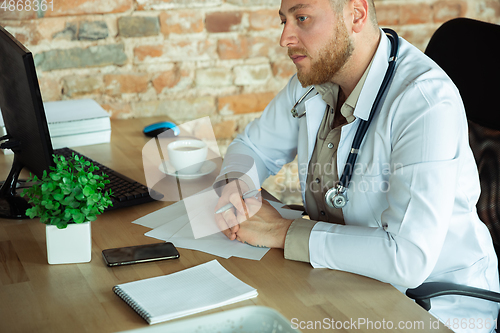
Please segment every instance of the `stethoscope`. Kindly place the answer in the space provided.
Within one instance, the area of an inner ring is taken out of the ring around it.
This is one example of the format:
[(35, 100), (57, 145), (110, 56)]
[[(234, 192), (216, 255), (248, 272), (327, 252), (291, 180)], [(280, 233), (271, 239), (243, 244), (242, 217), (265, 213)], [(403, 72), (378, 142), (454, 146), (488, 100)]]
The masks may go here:
[[(391, 50), (389, 60), (389, 65), (381, 85), (371, 109), (367, 120), (360, 119), (360, 123), (355, 134), (352, 146), (347, 159), (343, 172), (337, 185), (326, 192), (325, 197), (325, 201), (328, 206), (332, 208), (343, 208), (346, 204), (348, 200), (346, 194), (347, 189), (350, 182), (357, 157), (359, 153), (359, 149), (371, 121), (386, 93), (392, 79), (394, 75), (396, 62), (399, 49), (399, 42), (397, 33), (390, 29), (384, 28), (383, 30), (391, 41)], [(291, 110), (293, 118), (302, 118), (306, 113), (306, 111), (299, 115), (296, 108), (310, 93), (315, 87), (311, 87), (306, 92), (295, 104)]]

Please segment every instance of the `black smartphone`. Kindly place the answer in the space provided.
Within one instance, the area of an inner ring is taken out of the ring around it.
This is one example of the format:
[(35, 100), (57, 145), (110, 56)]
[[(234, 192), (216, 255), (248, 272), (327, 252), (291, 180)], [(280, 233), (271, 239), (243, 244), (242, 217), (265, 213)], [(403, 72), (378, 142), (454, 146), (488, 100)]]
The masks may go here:
[(174, 259), (179, 258), (179, 254), (174, 245), (170, 242), (165, 242), (163, 243), (158, 243), (127, 247), (107, 249), (103, 250), (102, 253), (104, 260), (109, 267), (145, 262), (158, 261), (156, 260)]

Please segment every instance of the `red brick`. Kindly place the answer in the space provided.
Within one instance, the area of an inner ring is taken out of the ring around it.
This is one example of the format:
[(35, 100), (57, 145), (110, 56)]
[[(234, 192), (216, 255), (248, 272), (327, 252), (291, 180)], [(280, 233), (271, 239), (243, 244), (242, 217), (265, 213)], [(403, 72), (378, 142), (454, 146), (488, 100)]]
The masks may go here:
[(206, 30), (211, 33), (215, 33), (235, 31), (241, 23), (242, 19), (242, 12), (215, 12), (213, 13), (207, 13), (205, 20)]
[(275, 97), (275, 93), (267, 92), (269, 93), (257, 93), (245, 94), (222, 97), (218, 97), (218, 105), (219, 111), (224, 110), (232, 111), (234, 115), (235, 114), (242, 114), (247, 113), (260, 112), (264, 110), (271, 100)]
[(224, 60), (233, 59), (241, 59), (248, 58), (249, 54), (249, 47), (248, 38), (243, 37), (236, 39), (221, 39), (218, 41), (217, 50), (220, 59)]
[(280, 19), (277, 10), (259, 10), (254, 12), (250, 12), (249, 19), (250, 25), (250, 29), (260, 31), (271, 29), (281, 29)]
[(400, 17), (400, 5), (393, 3), (388, 4), (383, 2), (382, 3), (378, 2), (376, 5), (376, 13), (378, 22), (380, 26), (388, 26), (399, 25)]
[(176, 86), (179, 82), (181, 78), (181, 71), (177, 67), (169, 71), (159, 73), (153, 80), (152, 82), (155, 89), (158, 94), (162, 92), (164, 88), (172, 88)]
[(142, 45), (144, 46), (139, 46), (135, 48), (134, 49), (134, 56), (137, 60), (142, 61), (144, 61), (147, 57), (154, 58), (161, 57), (164, 53), (163, 49), (163, 45)]
[(23, 33), (11, 33), (20, 43), (26, 46), (26, 45), (31, 44), (30, 41), (30, 39), (28, 35)]
[(62, 96), (62, 85), (60, 81), (56, 79), (45, 77), (41, 74), (39, 77), (39, 85), (42, 96), (43, 101), (53, 101), (60, 100)]
[(280, 46), (279, 43), (279, 37), (269, 37), (258, 36), (254, 37), (250, 37), (248, 42), (249, 48), (249, 57), (268, 57), (272, 59), (283, 57), (287, 57), (287, 49)]
[(54, 0), (53, 5), (53, 9), (49, 8), (44, 14), (45, 17), (75, 15), (97, 14), (112, 13), (121, 13), (133, 9), (134, 0), (108, 0), (104, 1), (100, 0), (68, 0), (60, 1)]
[(213, 124), (213, 129), (215, 136), (216, 139), (230, 139), (235, 134), (236, 128), (236, 124), (235, 120), (227, 120), (222, 122)]
[(467, 3), (464, 1), (437, 1), (433, 6), (434, 18), (434, 22), (438, 23), (442, 23), (454, 18), (464, 16), (467, 10)]
[(41, 19), (34, 21), (36, 24), (36, 28), (39, 33), (44, 40), (52, 40), (54, 36), (58, 34), (63, 32), (66, 28), (68, 26), (72, 24), (77, 24), (77, 21), (66, 17), (58, 17), (54, 18), (47, 18)]
[(417, 24), (428, 23), (433, 21), (433, 13), (431, 5), (424, 3), (410, 3), (406, 4), (402, 4), (400, 8), (400, 24), (410, 25), (411, 24)]
[(137, 74), (109, 74), (104, 76), (104, 83), (106, 87), (106, 93), (113, 95), (119, 95), (125, 93), (139, 93), (147, 91), (149, 80), (149, 74), (143, 74), (139, 73)]
[(187, 10), (179, 10), (175, 11), (162, 12), (160, 15), (160, 20), (161, 32), (165, 35), (172, 33), (180, 34), (187, 33), (198, 33), (204, 30), (203, 14), (199, 11)]

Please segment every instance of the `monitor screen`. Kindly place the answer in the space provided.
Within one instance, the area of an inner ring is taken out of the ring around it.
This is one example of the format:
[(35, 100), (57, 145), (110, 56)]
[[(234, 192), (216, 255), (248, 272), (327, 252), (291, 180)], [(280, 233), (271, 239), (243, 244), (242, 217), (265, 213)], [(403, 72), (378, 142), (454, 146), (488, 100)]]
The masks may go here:
[(32, 172), (40, 176), (52, 163), (52, 147), (36, 73), (32, 54), (8, 32), (0, 25), (0, 104), (7, 134), (14, 139), (19, 141), (20, 145), (16, 154), (19, 161)]
[[(0, 105), (7, 135), (2, 141), (15, 145), (12, 149), (15, 154), (14, 161), (11, 173), (17, 173), (16, 180), (20, 170), (25, 167), (34, 174), (41, 176), (44, 170), (48, 170), (49, 166), (53, 165), (52, 158), (53, 151), (39, 87), (32, 54), (8, 32), (0, 25)], [(0, 190), (2, 197), (9, 189), (5, 188), (7, 181)], [(15, 189), (10, 189), (10, 192), (15, 192)]]

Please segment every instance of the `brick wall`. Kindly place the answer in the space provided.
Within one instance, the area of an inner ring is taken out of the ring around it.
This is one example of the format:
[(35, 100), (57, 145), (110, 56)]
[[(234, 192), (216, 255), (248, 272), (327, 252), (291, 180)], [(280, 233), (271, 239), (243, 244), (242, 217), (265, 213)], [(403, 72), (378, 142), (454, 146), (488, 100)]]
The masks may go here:
[[(33, 0), (0, 0), (0, 24), (13, 34), (34, 53), (42, 94), (45, 101), (84, 98), (94, 98), (115, 118), (145, 117), (159, 115), (166, 115), (180, 122), (210, 115), (222, 152), (233, 137), (252, 119), (258, 116), (265, 106), (286, 83), (296, 69), (278, 44), (281, 28), (277, 11), (281, 0), (65, 0), (39, 1), (37, 12)], [(381, 26), (394, 28), (399, 34), (423, 50), (433, 32), (443, 22), (457, 16), (464, 16), (500, 24), (500, 0), (376, 0), (377, 12)], [(296, 171), (293, 165), (289, 165), (265, 185), (276, 195), (287, 202), (300, 202), (297, 186)]]

